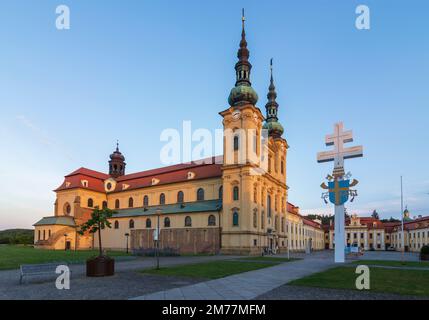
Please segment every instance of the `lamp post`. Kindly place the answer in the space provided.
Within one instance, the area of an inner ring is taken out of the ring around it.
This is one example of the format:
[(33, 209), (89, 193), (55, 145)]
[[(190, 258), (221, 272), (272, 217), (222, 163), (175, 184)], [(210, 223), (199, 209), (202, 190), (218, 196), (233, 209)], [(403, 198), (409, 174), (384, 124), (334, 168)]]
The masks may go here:
[(287, 239), (287, 259), (290, 260), (290, 225), (288, 222), (287, 226), (288, 230)]
[(67, 239), (67, 234), (64, 234), (65, 246), (65, 251), (67, 251), (67, 244), (66, 237)]
[(157, 217), (157, 222), (156, 237), (154, 237), (154, 239), (156, 242), (156, 268), (158, 271), (160, 267), (159, 264), (159, 247), (160, 229), (160, 221), (161, 209), (157, 209), (156, 211)]
[(128, 239), (130, 234), (129, 233), (125, 233), (126, 241), (126, 251), (127, 255), (129, 252), (128, 248), (129, 248), (128, 242), (130, 241)]
[(402, 264), (405, 264), (405, 245), (404, 226), (404, 217), (403, 198), (403, 178), (401, 175), (400, 179), (401, 189), (401, 235), (402, 233), (401, 240), (402, 254), (401, 256)]

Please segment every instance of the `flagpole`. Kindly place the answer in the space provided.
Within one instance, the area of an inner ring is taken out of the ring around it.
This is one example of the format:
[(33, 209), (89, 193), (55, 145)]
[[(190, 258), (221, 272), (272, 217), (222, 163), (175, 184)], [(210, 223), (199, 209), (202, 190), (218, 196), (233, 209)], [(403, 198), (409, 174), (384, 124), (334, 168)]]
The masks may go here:
[(400, 178), (401, 188), (401, 219), (402, 235), (401, 239), (402, 253), (402, 264), (404, 264), (405, 245), (404, 230), (404, 218), (403, 199), (403, 179), (402, 174)]

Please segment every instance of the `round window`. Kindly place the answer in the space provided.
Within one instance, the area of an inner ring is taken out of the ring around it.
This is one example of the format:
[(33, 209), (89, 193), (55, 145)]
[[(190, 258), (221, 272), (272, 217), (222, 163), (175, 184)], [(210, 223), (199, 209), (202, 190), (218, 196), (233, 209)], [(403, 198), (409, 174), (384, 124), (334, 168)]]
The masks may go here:
[(71, 207), (70, 204), (66, 203), (64, 207), (64, 212), (66, 215), (70, 215), (71, 211)]
[(106, 186), (107, 190), (111, 190), (112, 189), (112, 185), (109, 181), (109, 184), (108, 182)]

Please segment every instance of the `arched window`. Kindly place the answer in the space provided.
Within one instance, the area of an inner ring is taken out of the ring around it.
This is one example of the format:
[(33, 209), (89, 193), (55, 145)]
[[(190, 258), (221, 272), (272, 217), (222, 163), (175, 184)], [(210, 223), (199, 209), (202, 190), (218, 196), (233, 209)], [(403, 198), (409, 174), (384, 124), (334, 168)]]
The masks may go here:
[(164, 220), (164, 226), (165, 228), (169, 228), (170, 226), (170, 220), (167, 216)]
[(114, 227), (115, 229), (119, 229), (119, 222), (117, 221), (114, 222)]
[(218, 193), (219, 191), (218, 197), (219, 199), (223, 199), (223, 186), (220, 186), (219, 189)]
[(253, 224), (254, 228), (257, 228), (257, 210), (255, 210), (253, 214)]
[(160, 197), (159, 203), (162, 205), (166, 204), (165, 203), (165, 195), (166, 194), (162, 193), (161, 192)]
[(38, 230), (38, 240), (41, 240), (41, 230)]
[(87, 206), (90, 208), (92, 208), (94, 205), (93, 199), (91, 198), (89, 198), (87, 202)]
[(143, 206), (146, 207), (149, 205), (149, 199), (147, 195), (145, 195), (143, 199)]
[(214, 215), (210, 215), (208, 218), (208, 226), (215, 226), (216, 224), (216, 217)]
[(268, 212), (267, 215), (270, 219), (271, 217), (271, 197), (269, 194), (267, 197), (267, 208)]
[(238, 211), (234, 211), (233, 214), (233, 226), (238, 226), (239, 224), (239, 216), (237, 212)]
[(134, 203), (133, 199), (134, 198), (130, 197), (128, 203), (129, 208), (132, 208)]
[(120, 207), (120, 201), (121, 200), (117, 199), (115, 201), (115, 209), (119, 209)]
[(146, 228), (151, 228), (151, 219), (147, 218), (146, 221)]
[(64, 214), (66, 215), (70, 215), (71, 211), (71, 207), (69, 203), (66, 203), (64, 207)]
[(135, 224), (134, 222), (135, 221), (131, 219), (129, 222), (129, 228), (132, 229), (133, 229)]
[(253, 197), (254, 203), (257, 203), (257, 188), (255, 185), (254, 190)]
[(181, 191), (179, 191), (177, 195), (177, 202), (179, 203), (183, 203), (184, 201), (184, 193)]
[(43, 240), (47, 239), (46, 238), (46, 230), (43, 230)]
[(238, 186), (234, 186), (233, 189), (233, 200), (235, 201), (239, 200), (239, 188)]
[(234, 151), (239, 150), (239, 137), (240, 136), (236, 135), (234, 137), (233, 143)]
[(265, 227), (265, 216), (263, 211), (261, 214), (261, 228), (264, 229)]
[(102, 204), (102, 208), (105, 209), (109, 206), (108, 205), (107, 201), (103, 201)]
[(204, 190), (203, 188), (199, 188), (197, 191), (197, 201), (203, 201), (204, 199)]
[(275, 219), (275, 230), (278, 231), (278, 217), (276, 214)]
[(191, 227), (192, 225), (192, 220), (190, 216), (186, 216), (185, 219), (185, 227)]

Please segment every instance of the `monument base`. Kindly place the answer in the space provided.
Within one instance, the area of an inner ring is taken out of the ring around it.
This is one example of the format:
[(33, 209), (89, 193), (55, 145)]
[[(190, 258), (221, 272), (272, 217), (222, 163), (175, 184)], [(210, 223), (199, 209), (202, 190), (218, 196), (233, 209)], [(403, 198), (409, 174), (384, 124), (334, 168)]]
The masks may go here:
[(344, 205), (335, 205), (335, 263), (345, 263), (345, 218)]

